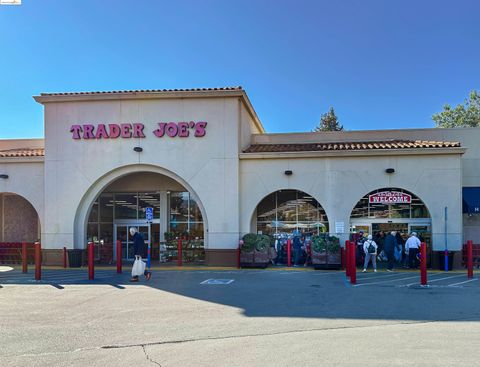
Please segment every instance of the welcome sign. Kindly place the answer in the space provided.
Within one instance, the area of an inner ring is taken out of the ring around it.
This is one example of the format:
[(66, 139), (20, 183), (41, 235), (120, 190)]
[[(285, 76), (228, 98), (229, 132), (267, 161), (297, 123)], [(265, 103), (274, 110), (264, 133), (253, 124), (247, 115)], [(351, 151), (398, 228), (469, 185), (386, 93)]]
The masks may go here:
[(369, 203), (374, 204), (376, 203), (381, 204), (411, 204), (411, 195), (404, 193), (396, 191), (382, 191), (384, 192), (379, 192), (375, 194), (369, 195)]
[[(108, 124), (100, 123), (95, 125), (93, 124), (72, 125), (70, 131), (74, 140), (107, 139), (113, 139), (122, 138), (126, 139), (133, 138), (145, 138), (145, 125), (142, 123), (110, 123)], [(190, 136), (198, 138), (206, 135), (206, 130), (207, 122), (202, 121), (198, 122), (191, 121), (189, 122), (161, 122), (157, 124), (158, 128), (151, 133), (156, 137), (160, 138), (167, 136), (172, 138), (177, 137), (186, 138)]]

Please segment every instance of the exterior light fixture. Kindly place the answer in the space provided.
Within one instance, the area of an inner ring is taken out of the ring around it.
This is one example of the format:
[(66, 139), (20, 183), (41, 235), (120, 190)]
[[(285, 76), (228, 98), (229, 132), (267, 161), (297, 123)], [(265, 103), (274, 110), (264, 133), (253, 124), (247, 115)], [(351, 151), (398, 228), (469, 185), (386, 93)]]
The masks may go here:
[(385, 171), (386, 173), (391, 174), (395, 172), (395, 169), (393, 168), (387, 168)]
[(290, 170), (287, 170), (283, 173), (286, 173), (284, 174), (288, 176), (293, 174), (294, 173)]
[(0, 178), (3, 179), (7, 179), (10, 177), (6, 174), (0, 174)]
[(142, 152), (143, 150), (143, 148), (141, 147), (135, 147), (132, 149), (136, 152)]

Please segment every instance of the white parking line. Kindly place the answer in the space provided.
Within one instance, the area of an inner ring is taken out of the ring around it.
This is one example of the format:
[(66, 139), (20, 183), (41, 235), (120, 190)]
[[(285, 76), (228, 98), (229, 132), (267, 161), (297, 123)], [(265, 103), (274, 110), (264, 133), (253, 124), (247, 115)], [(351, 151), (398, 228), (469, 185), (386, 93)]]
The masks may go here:
[[(367, 283), (358, 284), (354, 285), (354, 287), (379, 284), (387, 283), (391, 283), (403, 280), (416, 279), (414, 278), (418, 279), (420, 276), (420, 274), (413, 276), (404, 278), (394, 279), (383, 281)], [(434, 274), (430, 275), (433, 276), (441, 274), (442, 273), (436, 273)], [(417, 283), (412, 283), (415, 284)]]
[(475, 279), (470, 279), (466, 281), (461, 282), (448, 285), (451, 287), (456, 286), (462, 284), (468, 283), (479, 279), (477, 278), (473, 278)]
[[(446, 277), (432, 280), (431, 281), (427, 281), (427, 284), (443, 280), (451, 279), (453, 278), (465, 276), (464, 274), (460, 274), (462, 275), (450, 276)], [(407, 284), (406, 287), (410, 287), (410, 286), (418, 284), (419, 283), (409, 283), (411, 284)]]

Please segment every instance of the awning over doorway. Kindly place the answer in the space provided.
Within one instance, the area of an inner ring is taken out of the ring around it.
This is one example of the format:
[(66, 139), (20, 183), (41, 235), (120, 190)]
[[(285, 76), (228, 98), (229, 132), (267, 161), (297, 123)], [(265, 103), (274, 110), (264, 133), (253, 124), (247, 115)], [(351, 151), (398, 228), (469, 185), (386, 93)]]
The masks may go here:
[(462, 191), (463, 193), (463, 213), (476, 214), (480, 214), (480, 187), (464, 187)]

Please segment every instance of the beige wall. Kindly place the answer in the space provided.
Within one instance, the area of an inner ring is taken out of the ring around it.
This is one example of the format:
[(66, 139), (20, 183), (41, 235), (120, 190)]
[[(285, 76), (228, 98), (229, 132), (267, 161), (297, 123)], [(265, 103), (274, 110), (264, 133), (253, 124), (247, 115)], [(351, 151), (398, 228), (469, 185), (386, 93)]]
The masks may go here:
[[(115, 180), (129, 174), (144, 171), (160, 173), (169, 177), (188, 189), (199, 202), (206, 226), (206, 245), (209, 249), (234, 247), (238, 242), (239, 231), (238, 214), (239, 210), (238, 195), (239, 107), (238, 98), (194, 98), (190, 99), (168, 99), (122, 100), (78, 102), (54, 102), (45, 104), (46, 147), (45, 166), (46, 189), (45, 194), (46, 208), (43, 242), (50, 248), (72, 247), (85, 247), (85, 220), (91, 204), (97, 195)], [(121, 122), (140, 122), (144, 124), (147, 137), (143, 139), (73, 140), (69, 131), (72, 124), (120, 123)], [(151, 132), (157, 128), (156, 124), (162, 121), (207, 121), (207, 135), (202, 138), (168, 138), (156, 138)], [(134, 146), (141, 146), (144, 152), (138, 153), (133, 151)]]
[[(444, 245), (444, 207), (448, 205), (450, 216), (448, 227), (450, 249), (460, 249), (462, 238), (462, 227), (461, 168), (460, 155), (420, 155), (383, 157), (379, 156), (324, 158), (241, 159), (241, 188), (240, 199), (242, 210), (240, 214), (241, 232), (246, 233), (256, 229), (250, 227), (255, 209), (259, 202), (270, 193), (282, 189), (294, 189), (303, 191), (314, 197), (324, 208), (329, 220), (330, 232), (335, 232), (335, 222), (343, 222), (348, 232), (351, 211), (358, 201), (369, 192), (380, 188), (397, 187), (410, 191), (424, 201), (431, 213), (434, 249), (442, 249)], [(386, 174), (385, 169), (391, 167), (396, 169), (394, 174)], [(289, 176), (284, 174), (284, 170), (292, 170), (293, 174)], [(339, 234), (343, 241), (347, 238), (347, 234)]]

